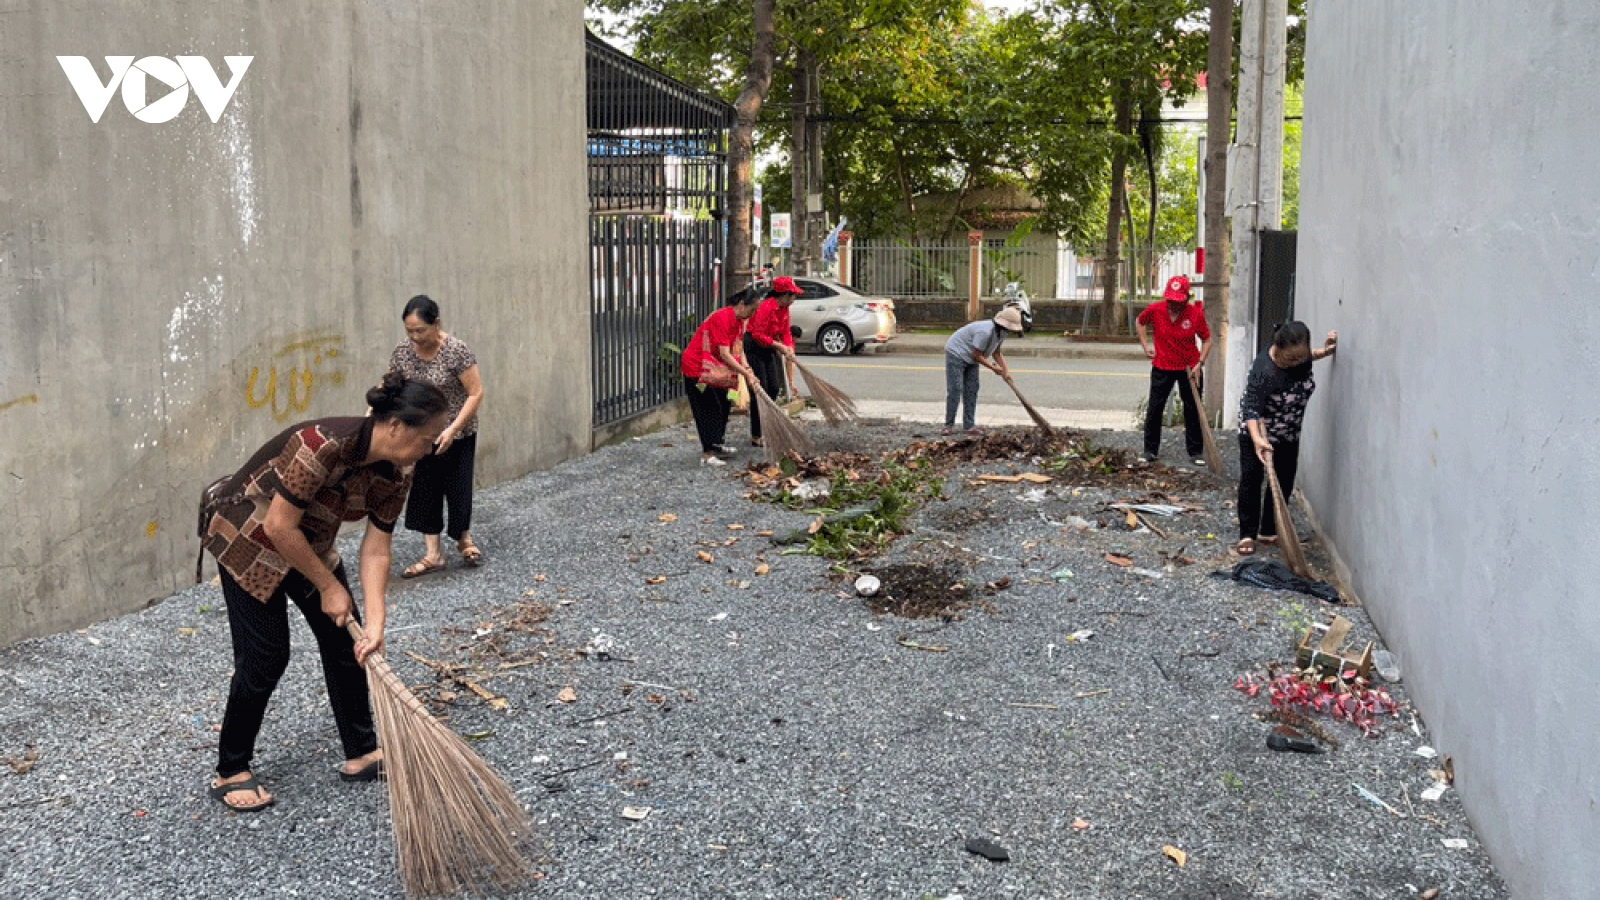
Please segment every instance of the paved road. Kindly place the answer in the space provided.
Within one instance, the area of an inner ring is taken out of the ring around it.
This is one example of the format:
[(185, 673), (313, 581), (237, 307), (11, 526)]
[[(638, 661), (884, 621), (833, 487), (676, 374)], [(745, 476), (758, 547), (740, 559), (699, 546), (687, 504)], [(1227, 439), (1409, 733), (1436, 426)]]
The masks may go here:
[[(1053, 423), (1079, 427), (1130, 428), (1137, 403), (1148, 394), (1148, 363), (1128, 361), (1050, 359), (1011, 359), (1011, 370), (1023, 395)], [(802, 356), (802, 363), (855, 398), (865, 415), (896, 415), (912, 421), (942, 421), (945, 391), (943, 355), (863, 356), (837, 360)], [(1019, 424), (1028, 421), (1016, 398), (996, 375), (982, 370), (979, 409), (979, 424)]]

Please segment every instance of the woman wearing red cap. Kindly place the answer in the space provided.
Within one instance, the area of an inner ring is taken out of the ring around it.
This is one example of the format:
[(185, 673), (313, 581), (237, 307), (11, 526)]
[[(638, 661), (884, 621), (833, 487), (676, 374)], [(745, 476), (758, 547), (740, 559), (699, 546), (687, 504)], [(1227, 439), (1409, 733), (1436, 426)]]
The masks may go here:
[[(1178, 275), (1169, 279), (1163, 295), (1163, 302), (1151, 304), (1136, 319), (1137, 336), (1147, 356), (1152, 359), (1151, 382), (1145, 423), (1143, 457), (1146, 462), (1156, 461), (1159, 451), (1162, 419), (1174, 382), (1178, 386), (1184, 413), (1186, 450), (1196, 466), (1205, 464), (1199, 405), (1188, 377), (1188, 371), (1203, 365), (1211, 347), (1211, 336), (1201, 305), (1189, 303), (1193, 292), (1189, 277)], [(1154, 346), (1147, 332), (1147, 327), (1154, 330)]]
[(682, 352), (680, 369), (685, 379), (688, 397), (702, 447), (702, 465), (725, 466), (724, 459), (733, 453), (723, 444), (732, 403), (728, 395), (736, 385), (722, 385), (706, 382), (714, 380), (717, 362), (753, 383), (757, 380), (754, 373), (736, 351), (740, 344), (746, 322), (756, 310), (761, 294), (747, 290), (735, 294), (730, 305), (716, 310), (700, 326)]
[[(785, 383), (779, 364), (780, 355), (787, 363), (787, 384), (794, 385), (794, 364), (795, 355), (789, 308), (802, 293), (791, 277), (782, 276), (774, 279), (749, 322), (743, 340), (746, 358), (767, 396), (776, 400)], [(759, 404), (751, 403), (749, 413), (753, 446), (763, 446)]]

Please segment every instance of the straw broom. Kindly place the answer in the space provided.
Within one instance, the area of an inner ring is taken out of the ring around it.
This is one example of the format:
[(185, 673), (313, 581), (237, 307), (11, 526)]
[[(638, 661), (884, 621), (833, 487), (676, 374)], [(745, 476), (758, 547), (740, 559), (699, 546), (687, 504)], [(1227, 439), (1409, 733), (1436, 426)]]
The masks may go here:
[(855, 421), (859, 416), (853, 399), (833, 385), (825, 381), (796, 360), (794, 364), (804, 380), (806, 389), (829, 425), (837, 427), (842, 424)]
[(1047, 421), (1023, 396), (1011, 377), (1007, 376), (1003, 379), (1011, 388), (1019, 401), (1035, 423), (1047, 437), (1054, 435), (1053, 429)]
[[(387, 780), (397, 855), (405, 891), (413, 897), (438, 896), (513, 887), (534, 874), (521, 849), (533, 839), (533, 829), (523, 805), (502, 779), (457, 736), (425, 708), (393, 671), (380, 653), (369, 654), (365, 663), (378, 734), (384, 753), (383, 770)], [(357, 641), (362, 638), (361, 626), (351, 619), (346, 628)]]
[(1279, 541), (1282, 548), (1285, 562), (1291, 571), (1302, 578), (1312, 578), (1311, 573), (1306, 561), (1290, 511), (1287, 499), (1284, 495), (1273, 465), (1269, 462), (1265, 467), (1274, 500), (1274, 509)]
[(758, 382), (750, 386), (752, 399), (759, 410), (763, 436), (763, 442), (769, 461), (774, 463), (791, 453), (803, 456), (809, 455), (813, 449), (803, 428), (769, 397)]
[(1204, 445), (1204, 456), (1209, 470), (1216, 475), (1224, 474), (1223, 461), (1210, 425), (1209, 415), (1201, 397), (1199, 380), (1195, 370), (1190, 369), (1187, 374), (1199, 415)]

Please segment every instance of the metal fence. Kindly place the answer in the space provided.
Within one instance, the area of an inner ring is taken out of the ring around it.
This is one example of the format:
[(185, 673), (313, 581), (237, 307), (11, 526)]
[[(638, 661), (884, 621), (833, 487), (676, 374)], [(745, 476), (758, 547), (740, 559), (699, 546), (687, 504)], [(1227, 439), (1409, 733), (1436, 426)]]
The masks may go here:
[(966, 243), (917, 245), (891, 241), (861, 241), (854, 244), (852, 252), (852, 278), (856, 288), (864, 293), (897, 298), (965, 296), (968, 292), (971, 250)]
[(699, 93), (587, 35), (588, 190), (590, 203), (590, 282), (594, 427), (612, 425), (684, 396), (677, 355), (701, 320), (715, 308), (724, 237), (723, 212), (726, 205), (726, 132), (733, 120), (732, 106)]

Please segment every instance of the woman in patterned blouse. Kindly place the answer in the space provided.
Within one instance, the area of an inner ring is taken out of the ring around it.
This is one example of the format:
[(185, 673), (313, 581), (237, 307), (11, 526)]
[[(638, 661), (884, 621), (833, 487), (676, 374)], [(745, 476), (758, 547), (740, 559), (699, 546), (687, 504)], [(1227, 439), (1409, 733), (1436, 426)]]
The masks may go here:
[[(393, 528), (405, 501), (410, 467), (427, 454), (448, 423), (446, 399), (435, 387), (389, 375), (366, 395), (371, 416), (321, 419), (295, 425), (261, 447), (229, 483), (234, 497), (215, 509), (206, 528), (203, 544), (216, 558), (230, 625), (234, 669), (219, 738), (219, 760), (210, 795), (240, 812), (260, 810), (275, 803), (250, 772), (254, 745), (269, 700), (290, 659), (289, 599), (300, 608), (317, 642), (332, 707), (346, 759), (339, 776), (345, 781), (371, 781), (379, 777), (382, 751), (378, 748), (362, 665), (368, 655), (383, 650)], [(368, 520), (359, 558), (366, 617), (363, 640), (354, 642), (344, 626), (357, 620), (345, 568), (334, 546), (342, 522)]]
[(1330, 356), (1336, 352), (1337, 332), (1329, 332), (1322, 349), (1311, 348), (1309, 328), (1297, 320), (1275, 328), (1271, 345), (1255, 359), (1250, 371), (1240, 409), (1241, 427), (1239, 435), (1241, 479), (1237, 499), (1240, 539), (1235, 549), (1241, 556), (1255, 553), (1257, 540), (1268, 545), (1278, 541), (1271, 488), (1263, 485), (1267, 465), (1272, 465), (1283, 492), (1292, 493), (1298, 462), (1299, 442), (1305, 409), (1315, 388), (1311, 361)]
[[(474, 354), (461, 340), (443, 331), (437, 303), (425, 295), (417, 295), (405, 305), (402, 316), (408, 340), (401, 342), (392, 353), (390, 370), (410, 379), (427, 382), (442, 390), (449, 403), (451, 422), (440, 436), (435, 451), (417, 464), (406, 509), (406, 529), (424, 534), (425, 556), (401, 573), (403, 578), (413, 578), (446, 568), (439, 535), (444, 531), (454, 540), (465, 565), (477, 566), (483, 558), (470, 533), (478, 410), (483, 398), (483, 386)], [(448, 528), (445, 523), (445, 505), (450, 513)]]

